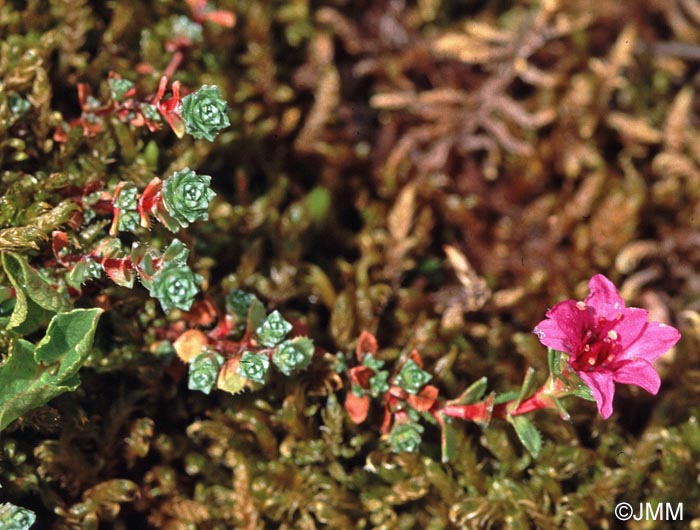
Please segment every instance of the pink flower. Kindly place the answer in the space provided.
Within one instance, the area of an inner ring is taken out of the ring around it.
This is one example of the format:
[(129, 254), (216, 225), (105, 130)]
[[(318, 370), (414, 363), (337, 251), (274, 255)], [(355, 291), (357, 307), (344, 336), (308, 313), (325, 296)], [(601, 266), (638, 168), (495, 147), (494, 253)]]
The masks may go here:
[(655, 395), (660, 387), (660, 379), (652, 363), (681, 339), (677, 328), (656, 322), (648, 322), (648, 312), (642, 308), (626, 307), (616, 288), (604, 275), (596, 274), (589, 282), (589, 294), (584, 302), (572, 300), (562, 301), (547, 311), (546, 318), (535, 327), (534, 332), (545, 346), (569, 354), (569, 364), (591, 390), (601, 416), (606, 420), (612, 413), (612, 404), (614, 393), (614, 382), (636, 385)]

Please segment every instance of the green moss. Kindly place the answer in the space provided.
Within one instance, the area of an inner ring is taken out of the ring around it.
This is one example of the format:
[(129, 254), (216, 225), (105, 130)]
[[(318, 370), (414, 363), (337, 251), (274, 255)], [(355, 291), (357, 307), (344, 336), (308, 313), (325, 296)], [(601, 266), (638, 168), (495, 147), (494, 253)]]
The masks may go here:
[[(684, 525), (696, 527), (700, 517), (696, 462), (700, 460), (697, 397), (700, 386), (696, 343), (700, 332), (697, 244), (700, 179), (693, 34), (692, 3), (673, 0), (640, 7), (633, 26), (618, 5), (534, 2), (411, 1), (398, 10), (393, 3), (211, 0), (195, 14), (187, 2), (113, 2), (100, 7), (84, 0), (5, 2), (0, 8), (0, 247), (6, 263), (26, 263), (25, 272), (0, 273), (0, 363), (6, 368), (12, 343), (34, 348), (56, 315), (105, 308), (80, 374), (82, 385), (24, 413), (2, 431), (0, 449), (1, 517), (21, 506), (37, 514), (38, 527), (79, 528), (613, 528), (617, 502), (684, 502)], [(405, 403), (427, 408), (426, 386), (462, 407), (500, 397), (526, 399), (546, 378), (549, 357), (530, 331), (556, 301), (585, 296), (585, 280), (599, 271), (613, 279), (629, 302), (682, 329), (684, 338), (659, 365), (664, 385), (656, 397), (626, 387), (617, 392), (614, 417), (603, 423), (592, 404), (570, 396), (559, 404), (572, 421), (562, 421), (555, 410), (537, 412), (517, 430), (494, 416), (487, 428), (438, 416)], [(185, 166), (210, 178), (186, 190), (165, 179)], [(349, 393), (369, 403), (365, 422), (352, 424), (343, 405)], [(359, 359), (352, 353), (363, 330), (376, 335), (382, 348)], [(381, 428), (389, 390), (402, 397), (387, 408), (403, 420)], [(235, 374), (235, 396), (216, 388), (220, 373)], [(162, 100), (153, 99), (164, 72), (171, 76)], [(528, 365), (536, 370), (525, 393), (518, 392)], [(155, 176), (168, 184), (151, 187), (153, 204), (141, 199)], [(361, 366), (367, 379), (353, 386), (349, 373)], [(49, 377), (58, 367), (48, 361), (35, 369)], [(422, 355), (423, 367), (406, 360), (414, 349)], [(441, 448), (450, 446), (451, 463), (441, 463)], [(181, 108), (177, 108), (173, 82), (181, 83)], [(193, 119), (180, 123), (175, 116), (195, 110)], [(113, 206), (123, 210), (112, 231)], [(450, 423), (442, 440), (438, 420)], [(531, 437), (529, 453), (518, 438)], [(177, 139), (170, 129), (193, 133)], [(181, 359), (194, 352), (188, 368)]]

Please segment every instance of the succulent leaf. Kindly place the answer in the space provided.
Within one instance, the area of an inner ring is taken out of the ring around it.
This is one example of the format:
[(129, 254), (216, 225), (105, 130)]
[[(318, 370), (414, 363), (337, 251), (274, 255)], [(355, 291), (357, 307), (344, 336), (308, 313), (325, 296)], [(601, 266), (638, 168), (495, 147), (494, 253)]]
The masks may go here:
[(283, 318), (279, 312), (275, 310), (256, 328), (256, 333), (259, 339), (260, 343), (267, 347), (272, 348), (279, 344), (292, 329), (292, 325)]
[(221, 95), (217, 86), (204, 85), (197, 91), (182, 98), (181, 115), (185, 123), (185, 131), (198, 139), (204, 138), (210, 142), (214, 140), (219, 131), (229, 126), (230, 122), (228, 116), (228, 105)]
[(290, 375), (295, 370), (306, 368), (310, 363), (313, 356), (314, 348), (313, 343), (308, 337), (298, 337), (293, 339), (285, 341), (278, 346), (273, 354), (272, 360), (277, 368), (286, 375)]

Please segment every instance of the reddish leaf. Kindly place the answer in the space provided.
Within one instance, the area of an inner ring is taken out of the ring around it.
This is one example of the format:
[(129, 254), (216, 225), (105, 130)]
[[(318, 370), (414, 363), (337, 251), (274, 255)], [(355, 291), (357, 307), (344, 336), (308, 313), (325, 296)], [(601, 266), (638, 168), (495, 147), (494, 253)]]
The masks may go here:
[(420, 354), (414, 349), (409, 355), (409, 359), (413, 360), (418, 366), (418, 367), (422, 369), (423, 367), (423, 363)]
[(392, 422), (392, 415), (389, 406), (386, 406), (384, 415), (382, 423), (380, 429), (381, 434), (385, 434), (389, 432)]
[(352, 392), (348, 392), (344, 405), (345, 409), (353, 422), (357, 424), (361, 423), (366, 419), (370, 404), (370, 398), (368, 395), (362, 396), (358, 396)]
[(378, 345), (375, 337), (371, 333), (366, 331), (362, 331), (357, 343), (356, 350), (356, 354), (357, 358), (361, 363), (365, 355), (370, 354), (376, 356), (378, 349)]
[(140, 216), (140, 225), (148, 229), (150, 226), (150, 215), (154, 214), (160, 197), (161, 185), (162, 181), (158, 177), (154, 177), (144, 190), (139, 199), (137, 206)]
[(56, 259), (61, 265), (65, 266), (69, 266), (71, 264), (66, 260), (64, 258), (66, 254), (61, 251), (69, 246), (69, 241), (66, 233), (61, 231), (52, 231), (52, 247), (53, 253)]
[(213, 328), (217, 323), (219, 319), (219, 311), (213, 298), (209, 295), (205, 295), (203, 299), (194, 303), (189, 311), (185, 312), (182, 317), (190, 326), (208, 329)]
[(408, 403), (415, 409), (419, 411), (427, 411), (432, 408), (436, 401), (440, 390), (436, 386), (428, 385), (423, 388), (419, 394), (415, 395), (409, 395), (407, 399)]
[(217, 10), (204, 13), (203, 18), (213, 23), (223, 27), (232, 28), (235, 24), (236, 18), (235, 14), (229, 11), (223, 10)]
[(370, 379), (374, 376), (374, 372), (371, 368), (364, 366), (357, 366), (349, 369), (349, 376), (353, 384), (361, 387), (366, 390), (370, 388)]

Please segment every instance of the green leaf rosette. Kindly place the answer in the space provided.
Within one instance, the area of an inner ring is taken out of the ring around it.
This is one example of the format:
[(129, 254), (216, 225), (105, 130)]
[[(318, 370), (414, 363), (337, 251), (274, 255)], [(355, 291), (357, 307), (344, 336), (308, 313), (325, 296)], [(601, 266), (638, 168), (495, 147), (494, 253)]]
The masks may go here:
[(392, 447), (392, 451), (397, 453), (402, 452), (416, 452), (418, 449), (422, 440), (422, 434), (424, 430), (423, 426), (417, 423), (412, 422), (408, 422), (399, 425), (395, 425), (392, 429), (389, 436), (389, 441)]
[(425, 384), (427, 384), (432, 378), (431, 374), (421, 369), (414, 361), (409, 359), (404, 365), (395, 380), (395, 384), (406, 391), (411, 394), (417, 394)]
[(201, 276), (193, 273), (186, 264), (175, 262), (168, 262), (155, 274), (148, 287), (151, 296), (158, 299), (164, 311), (168, 311), (174, 308), (178, 308), (185, 311), (189, 310), (198, 291), (198, 285), (203, 280)]
[(8, 502), (6, 503), (0, 504), (0, 528), (4, 530), (27, 530), (36, 522), (36, 514), (30, 510), (20, 507)]
[(204, 138), (209, 141), (213, 141), (220, 130), (230, 126), (228, 115), (228, 106), (215, 85), (204, 85), (197, 91), (184, 97), (181, 106), (181, 116), (185, 124), (186, 132), (198, 139)]
[(235, 314), (238, 318), (243, 319), (247, 317), (249, 308), (256, 298), (254, 294), (237, 289), (232, 289), (226, 298), (225, 302), (227, 311), (232, 314)]
[(242, 356), (236, 373), (256, 383), (264, 384), (266, 376), (270, 363), (268, 356), (263, 354), (257, 354), (249, 352), (245, 352)]
[(370, 378), (370, 394), (376, 398), (389, 390), (390, 386), (388, 382), (389, 372), (383, 370), (378, 372)]
[(193, 390), (198, 390), (206, 394), (210, 393), (216, 383), (220, 368), (224, 362), (224, 357), (213, 351), (205, 351), (196, 357), (189, 365), (188, 389)]
[(292, 329), (292, 325), (283, 318), (279, 312), (276, 310), (270, 314), (262, 324), (257, 327), (256, 332), (260, 343), (264, 346), (270, 348), (274, 347), (281, 342), (284, 338)]
[(108, 83), (112, 99), (116, 101), (123, 101), (127, 93), (134, 87), (134, 83), (127, 79), (121, 78), (109, 78)]
[(299, 337), (297, 338), (285, 341), (277, 347), (273, 354), (272, 359), (276, 367), (284, 374), (288, 376), (295, 370), (305, 368), (310, 364), (314, 351), (313, 341), (305, 337)]
[(168, 178), (163, 181), (162, 192), (163, 201), (168, 214), (173, 218), (183, 227), (187, 227), (191, 221), (208, 220), (208, 207), (215, 194), (210, 188), (211, 177), (207, 175), (201, 175), (187, 167), (174, 173)]

